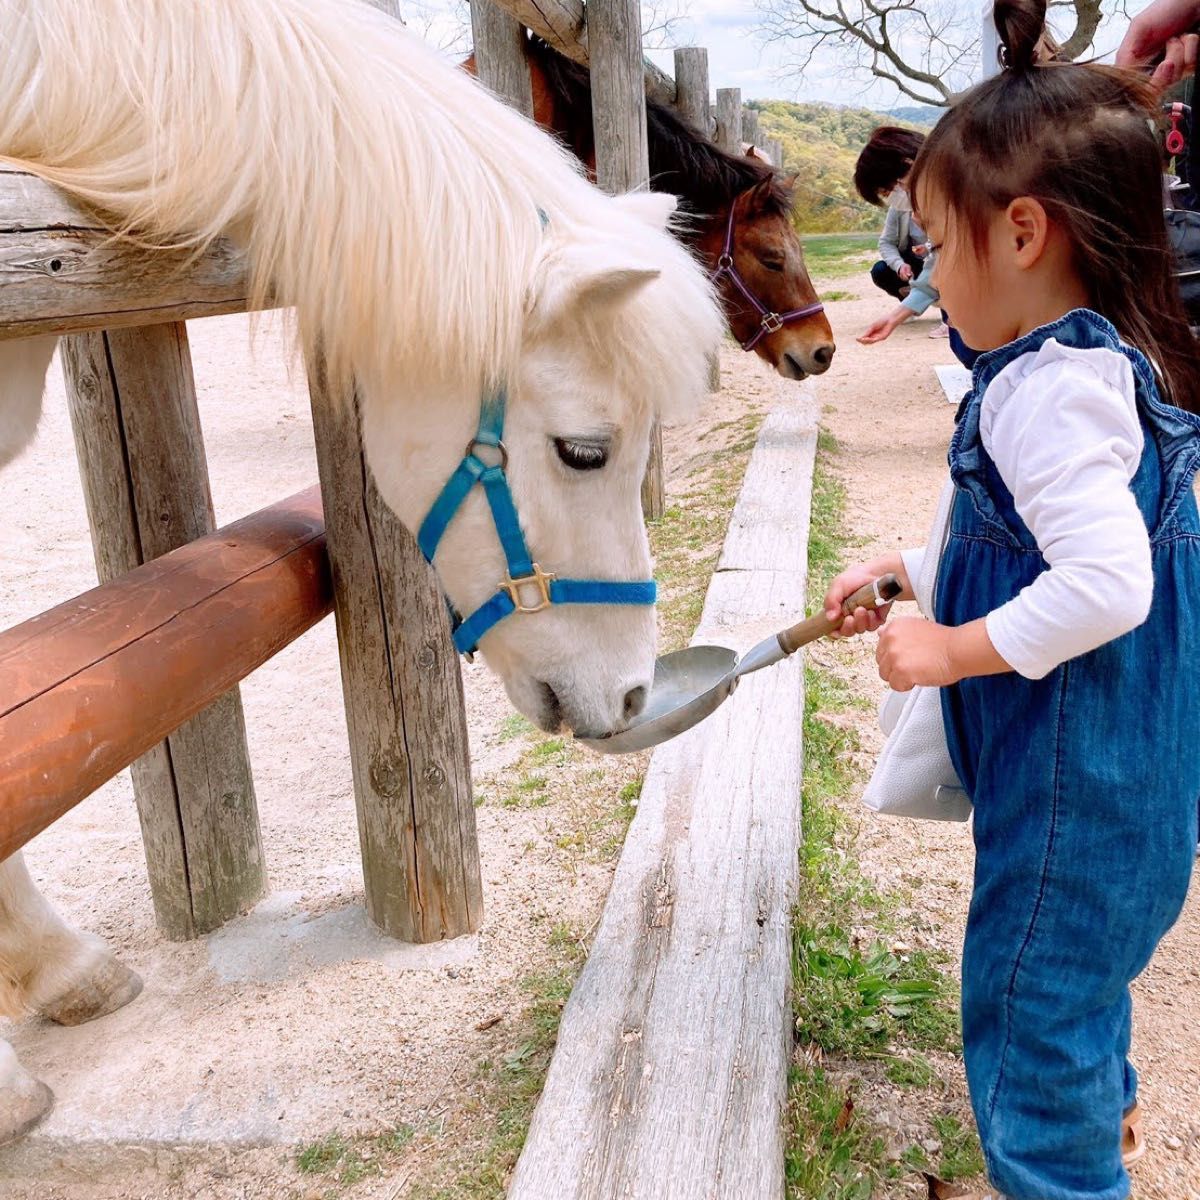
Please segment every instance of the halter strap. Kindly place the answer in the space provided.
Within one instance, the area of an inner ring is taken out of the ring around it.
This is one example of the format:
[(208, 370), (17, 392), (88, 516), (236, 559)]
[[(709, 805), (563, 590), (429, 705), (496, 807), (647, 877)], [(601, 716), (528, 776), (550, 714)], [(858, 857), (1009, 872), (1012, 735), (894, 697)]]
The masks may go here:
[[(493, 596), (463, 620), (450, 605), (454, 644), (461, 654), (473, 654), (483, 636), (496, 624), (513, 613), (535, 613), (553, 604), (593, 604), (654, 605), (656, 598), (656, 582), (558, 579), (554, 573), (545, 571), (530, 557), (505, 472), (508, 460), (502, 436), (506, 404), (506, 394), (501, 388), (484, 397), (477, 432), (467, 447), (465, 455), (434, 502), (416, 537), (423, 556), (431, 563), (445, 531), (476, 483), (483, 487), (509, 571)], [(500, 453), (500, 462), (491, 466), (476, 455), (477, 447), (490, 447)]]
[(734, 222), (737, 201), (736, 197), (730, 208), (724, 247), (716, 267), (709, 275), (710, 282), (715, 283), (727, 275), (744, 297), (756, 310), (760, 318), (759, 328), (748, 341), (740, 343), (744, 351), (751, 351), (764, 336), (776, 332), (790, 322), (797, 321), (824, 311), (824, 304), (819, 301), (801, 308), (782, 313), (776, 313), (767, 309), (752, 292), (737, 270), (733, 258)]

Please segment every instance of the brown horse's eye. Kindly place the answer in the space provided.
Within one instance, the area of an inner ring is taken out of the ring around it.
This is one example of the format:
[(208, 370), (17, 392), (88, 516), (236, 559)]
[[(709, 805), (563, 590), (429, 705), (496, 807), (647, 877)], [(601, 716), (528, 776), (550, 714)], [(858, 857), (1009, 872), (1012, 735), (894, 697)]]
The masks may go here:
[(609, 447), (606, 443), (557, 437), (553, 441), (558, 456), (565, 466), (578, 471), (588, 471), (602, 469), (608, 460)]
[(763, 257), (759, 260), (766, 269), (775, 272), (783, 272), (785, 264), (783, 259), (769, 258)]

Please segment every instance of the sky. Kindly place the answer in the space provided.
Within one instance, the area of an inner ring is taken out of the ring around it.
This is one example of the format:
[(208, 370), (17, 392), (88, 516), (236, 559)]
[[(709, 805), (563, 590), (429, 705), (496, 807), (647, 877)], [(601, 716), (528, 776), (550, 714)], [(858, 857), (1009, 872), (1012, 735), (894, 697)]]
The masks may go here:
[[(668, 48), (646, 50), (649, 57), (673, 75), (673, 46), (694, 45), (708, 48), (711, 87), (740, 87), (744, 100), (809, 100), (868, 107), (884, 110), (914, 103), (890, 85), (861, 75), (848, 78), (838, 57), (832, 51), (821, 54), (802, 77), (787, 65), (788, 53), (781, 47), (765, 43), (755, 30), (759, 20), (755, 0), (647, 0), (659, 11), (681, 11), (686, 15), (672, 27)], [(465, 0), (399, 0), (404, 19), (433, 41), (455, 49), (470, 42), (462, 40), (461, 25), (466, 13)], [(1125, 30), (1124, 16), (1106, 19), (1095, 44), (1099, 52), (1111, 55)], [(981, 0), (930, 0), (956, 8), (966, 21), (982, 21)], [(1141, 10), (1150, 0), (1130, 0), (1127, 6), (1131, 15)]]
[[(689, 18), (674, 32), (675, 44), (708, 47), (710, 79), (713, 87), (741, 87), (743, 99), (811, 100), (885, 109), (913, 104), (913, 100), (898, 94), (892, 85), (860, 75), (848, 79), (837, 56), (832, 51), (821, 54), (802, 78), (787, 66), (787, 53), (780, 47), (764, 43), (754, 30), (758, 20), (754, 0), (684, 0)], [(1123, 35), (1127, 20), (1122, 16), (1105, 20), (1096, 41), (1096, 51), (1111, 56)], [(984, 6), (979, 0), (950, 0), (965, 22), (974, 18), (981, 26)], [(672, 74), (673, 54), (671, 50), (661, 51), (649, 50), (647, 55)], [(1131, 16), (1147, 6), (1150, 0), (1131, 0), (1127, 7)], [(1116, 6), (1106, 1), (1105, 9)]]

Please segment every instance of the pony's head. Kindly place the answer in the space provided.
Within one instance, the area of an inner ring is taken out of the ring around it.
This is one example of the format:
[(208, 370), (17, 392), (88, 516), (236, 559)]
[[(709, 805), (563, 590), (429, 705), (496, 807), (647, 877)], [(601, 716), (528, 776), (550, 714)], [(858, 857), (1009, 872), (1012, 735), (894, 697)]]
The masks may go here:
[[(675, 201), (658, 193), (597, 199), (588, 224), (551, 212), (528, 293), (520, 360), (505, 386), (508, 398), (503, 434), (505, 471), (531, 560), (560, 579), (631, 582), (650, 581), (652, 566), (639, 498), (653, 423), (683, 415), (705, 393), (706, 363), (720, 336), (721, 320), (703, 273), (666, 229)], [(555, 603), (539, 612), (510, 614), (484, 634), (479, 650), (502, 679), (513, 704), (544, 730), (565, 724), (578, 733), (596, 736), (617, 730), (640, 711), (652, 681), (656, 640), (653, 608), (647, 605)], [(418, 529), (476, 432), (477, 409), (463, 415), (460, 399), (428, 397), (419, 409), (382, 402), (364, 396), (364, 438), (380, 493), (413, 531)], [(446, 528), (433, 559), (443, 588), (459, 614), (470, 614), (494, 596), (507, 574), (507, 563), (483, 488), (476, 486)], [(476, 446), (477, 457), (495, 464), (501, 454)], [(532, 584), (523, 599), (537, 603)]]
[[(740, 194), (706, 227), (699, 244), (710, 261), (719, 261), (725, 246), (738, 276), (763, 311), (774, 314), (785, 314), (817, 306), (820, 301), (807, 271), (802, 247), (791, 219), (792, 196), (795, 180), (770, 171), (760, 181)], [(764, 332), (763, 317), (735, 280), (726, 272), (718, 284), (731, 332), (746, 347), (750, 346), (783, 377), (798, 380), (827, 371), (835, 353), (835, 341), (827, 318), (821, 310)]]

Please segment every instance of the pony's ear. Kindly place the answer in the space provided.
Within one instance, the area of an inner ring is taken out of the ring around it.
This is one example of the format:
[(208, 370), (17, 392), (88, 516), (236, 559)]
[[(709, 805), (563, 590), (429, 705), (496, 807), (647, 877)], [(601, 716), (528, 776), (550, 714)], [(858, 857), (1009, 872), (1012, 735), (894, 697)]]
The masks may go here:
[(588, 261), (579, 256), (558, 259), (539, 294), (532, 296), (529, 311), (536, 324), (550, 325), (564, 319), (574, 319), (581, 308), (596, 311), (616, 307), (626, 302), (642, 289), (660, 276), (660, 270), (635, 265), (614, 256), (609, 262), (595, 262), (593, 249), (593, 261)]
[(749, 215), (763, 214), (778, 210), (780, 206), (776, 197), (776, 191), (780, 182), (773, 172), (762, 179), (750, 192), (747, 198), (745, 211)]
[(677, 207), (677, 197), (666, 193), (646, 191), (623, 194), (615, 198), (617, 204), (631, 214), (639, 217), (656, 230), (664, 230), (668, 228), (669, 222)]
[(615, 307), (625, 302), (643, 288), (661, 276), (660, 270), (628, 266), (613, 266), (590, 273), (578, 282), (571, 300), (576, 304), (597, 308)]

